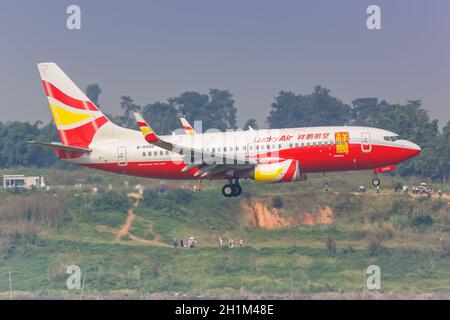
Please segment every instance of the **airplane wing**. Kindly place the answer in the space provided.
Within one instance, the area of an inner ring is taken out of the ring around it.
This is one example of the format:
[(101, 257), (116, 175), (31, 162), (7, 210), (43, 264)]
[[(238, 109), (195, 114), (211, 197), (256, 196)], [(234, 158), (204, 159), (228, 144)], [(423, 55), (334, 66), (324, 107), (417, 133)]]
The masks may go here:
[(217, 153), (206, 161), (202, 150), (187, 147), (171, 143), (160, 138), (143, 118), (139, 113), (134, 113), (138, 125), (146, 141), (159, 147), (166, 150), (183, 155), (189, 164), (181, 170), (184, 172), (196, 168), (199, 170), (193, 175), (203, 177), (215, 175), (228, 170), (234, 170), (249, 169), (259, 162), (257, 159), (250, 158), (237, 155), (235, 157), (231, 157), (225, 154)]
[(184, 129), (186, 134), (191, 135), (195, 135), (196, 133), (195, 131), (188, 121), (184, 118), (180, 118), (181, 124), (182, 122), (183, 129)]

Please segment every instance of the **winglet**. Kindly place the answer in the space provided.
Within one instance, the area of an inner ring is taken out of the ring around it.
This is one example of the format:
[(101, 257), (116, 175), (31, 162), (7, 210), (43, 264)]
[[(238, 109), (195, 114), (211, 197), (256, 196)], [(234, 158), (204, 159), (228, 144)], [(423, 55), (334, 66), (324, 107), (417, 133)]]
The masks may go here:
[(191, 135), (195, 135), (196, 133), (192, 126), (189, 123), (185, 118), (180, 118), (180, 120), (182, 124), (186, 134)]
[(134, 113), (137, 123), (146, 141), (150, 143), (155, 143), (160, 141), (160, 140), (148, 123), (147, 123), (139, 113)]

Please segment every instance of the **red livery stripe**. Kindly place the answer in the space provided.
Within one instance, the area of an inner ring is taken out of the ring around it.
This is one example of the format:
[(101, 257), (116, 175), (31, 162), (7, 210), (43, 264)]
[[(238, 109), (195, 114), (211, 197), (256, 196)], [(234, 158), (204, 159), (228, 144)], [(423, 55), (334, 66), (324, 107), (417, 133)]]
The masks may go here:
[(108, 121), (104, 116), (95, 120), (73, 129), (65, 130), (59, 130), (61, 138), (63, 135), (65, 140), (66, 141), (62, 141), (66, 144), (73, 146), (88, 147), (91, 142), (96, 131)]
[(284, 181), (291, 181), (295, 173), (296, 169), (296, 162), (297, 161), (293, 160), (290, 165), (286, 173), (282, 179)]
[(154, 133), (150, 133), (146, 135), (145, 134), (145, 139), (147, 142), (154, 143), (159, 141), (159, 140), (155, 134)]
[(43, 85), (47, 96), (55, 99), (68, 106), (75, 108), (84, 110), (99, 111), (98, 109), (92, 102), (79, 100), (69, 96), (60, 90), (52, 84), (44, 80), (42, 80)]

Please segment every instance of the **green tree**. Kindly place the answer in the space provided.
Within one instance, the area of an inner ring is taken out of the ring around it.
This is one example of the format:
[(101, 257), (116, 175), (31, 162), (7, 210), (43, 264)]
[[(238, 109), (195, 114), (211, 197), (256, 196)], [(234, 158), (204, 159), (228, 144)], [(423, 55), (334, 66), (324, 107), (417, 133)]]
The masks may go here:
[(89, 99), (97, 106), (99, 107), (99, 97), (102, 91), (99, 85), (97, 84), (91, 84), (86, 87), (86, 94)]
[(149, 120), (154, 130), (159, 134), (169, 134), (173, 131), (180, 127), (180, 123), (177, 110), (172, 103), (157, 102), (152, 104), (147, 104), (143, 109), (142, 114), (144, 118)]
[(258, 128), (257, 122), (256, 119), (252, 118), (248, 120), (247, 120), (243, 127), (244, 130), (248, 129), (250, 127), (253, 129), (257, 130)]
[(308, 95), (296, 94), (292, 92), (282, 91), (275, 98), (275, 102), (271, 104), (272, 109), (267, 119), (271, 129), (272, 128), (300, 127), (307, 126), (332, 125), (343, 125), (349, 123), (352, 118), (351, 108), (338, 99), (330, 95), (330, 90), (320, 86), (316, 86), (313, 93)]
[(122, 96), (121, 99), (120, 105), (123, 111), (123, 115), (115, 118), (115, 121), (120, 125), (127, 128), (131, 128), (135, 129), (136, 127), (136, 123), (135, 118), (133, 114), (134, 112), (138, 112), (141, 110), (141, 106), (135, 104), (133, 99), (131, 97), (127, 96)]
[(234, 106), (234, 101), (230, 92), (226, 90), (210, 89), (209, 95), (203, 94), (196, 92), (183, 92), (180, 96), (168, 99), (169, 103), (174, 105), (180, 114), (192, 121), (202, 121), (202, 129), (205, 131), (211, 128), (217, 129), (223, 131), (227, 129), (232, 129), (236, 128), (236, 110)]

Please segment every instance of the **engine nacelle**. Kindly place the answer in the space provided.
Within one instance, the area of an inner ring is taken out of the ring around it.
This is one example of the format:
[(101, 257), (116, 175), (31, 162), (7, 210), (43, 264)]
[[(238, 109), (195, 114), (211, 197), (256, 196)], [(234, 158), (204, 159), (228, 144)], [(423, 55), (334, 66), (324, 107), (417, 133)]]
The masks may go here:
[(268, 182), (273, 183), (284, 182), (299, 181), (301, 178), (299, 161), (295, 160), (286, 160), (281, 162), (276, 163), (264, 164), (257, 164), (253, 169), (249, 177), (253, 179), (257, 182)]

